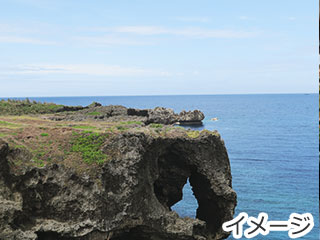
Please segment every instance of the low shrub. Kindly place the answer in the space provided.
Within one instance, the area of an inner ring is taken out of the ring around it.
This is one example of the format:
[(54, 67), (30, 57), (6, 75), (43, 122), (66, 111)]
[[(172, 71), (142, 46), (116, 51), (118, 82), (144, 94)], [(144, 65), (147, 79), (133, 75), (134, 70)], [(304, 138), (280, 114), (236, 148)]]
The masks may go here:
[(163, 128), (163, 125), (161, 124), (155, 123), (151, 123), (149, 126), (152, 128)]
[(96, 163), (100, 164), (104, 163), (107, 159), (107, 155), (102, 152), (100, 148), (105, 141), (107, 137), (108, 136), (97, 133), (91, 133), (79, 134), (75, 133), (74, 135), (75, 137), (72, 143), (71, 151), (74, 152), (78, 152), (82, 154), (83, 161), (89, 164)]

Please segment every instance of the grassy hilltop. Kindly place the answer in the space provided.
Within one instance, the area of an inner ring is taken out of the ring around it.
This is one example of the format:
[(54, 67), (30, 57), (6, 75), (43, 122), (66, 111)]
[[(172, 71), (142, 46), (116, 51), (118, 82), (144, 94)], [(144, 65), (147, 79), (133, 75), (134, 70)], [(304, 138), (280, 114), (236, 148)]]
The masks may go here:
[[(199, 131), (186, 130), (181, 127), (152, 123), (147, 125), (141, 121), (124, 119), (119, 119), (116, 121), (95, 121), (94, 119), (81, 121), (58, 121), (50, 120), (51, 117), (64, 110), (65, 106), (51, 103), (42, 103), (26, 100), (0, 100), (0, 137), (9, 143), (20, 158), (15, 157), (13, 164), (18, 171), (23, 166), (31, 165), (41, 167), (47, 164), (57, 163), (62, 164), (80, 171), (87, 171), (92, 167), (105, 163), (117, 154), (118, 149), (107, 149), (108, 142), (119, 134), (123, 134), (127, 132), (141, 132), (159, 138), (163, 137), (168, 138), (180, 135), (190, 138), (196, 138), (200, 135)], [(71, 110), (67, 114), (74, 114)], [(98, 113), (94, 114), (88, 113), (92, 115), (97, 115)], [(212, 134), (218, 134), (213, 131)]]
[(33, 101), (28, 100), (30, 99), (20, 100), (9, 99), (7, 100), (1, 100), (0, 103), (0, 115), (19, 115), (34, 114), (38, 114), (55, 113), (59, 111), (59, 109), (63, 109), (63, 105), (59, 105), (52, 103), (44, 103)]

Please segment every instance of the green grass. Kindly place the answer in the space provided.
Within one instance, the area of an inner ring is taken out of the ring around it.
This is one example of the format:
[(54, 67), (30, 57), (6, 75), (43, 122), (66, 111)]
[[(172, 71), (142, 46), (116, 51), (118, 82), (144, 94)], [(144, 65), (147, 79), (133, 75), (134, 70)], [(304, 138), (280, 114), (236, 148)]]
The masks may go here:
[(94, 112), (87, 113), (87, 115), (93, 115), (91, 116), (101, 115), (101, 113), (96, 111)]
[(89, 130), (85, 130), (81, 133), (92, 133), (94, 132)]
[(152, 123), (149, 125), (151, 128), (163, 128), (163, 125), (162, 124)]
[(116, 126), (117, 129), (121, 131), (124, 131), (129, 129), (129, 128), (121, 126)]
[(12, 123), (5, 121), (0, 121), (0, 127), (11, 128), (16, 128), (20, 127), (20, 125)]
[(19, 134), (15, 132), (10, 132), (8, 133), (0, 133), (0, 137), (11, 136), (16, 136)]
[(43, 167), (45, 164), (43, 160), (36, 158), (33, 159), (33, 160), (36, 165), (36, 166), (41, 167)]
[(32, 154), (33, 155), (32, 160), (36, 166), (41, 167), (45, 166), (44, 165), (44, 160), (40, 158), (43, 158), (45, 156), (46, 152), (43, 148), (44, 147), (40, 147), (36, 149), (30, 150)]
[(72, 143), (71, 152), (78, 152), (82, 154), (83, 161), (89, 164), (95, 163), (100, 164), (104, 163), (107, 159), (107, 155), (103, 153), (100, 149), (102, 145), (105, 141), (107, 137), (108, 136), (97, 133), (91, 133), (83, 134), (73, 133), (74, 137), (75, 137)]
[(126, 125), (130, 125), (137, 124), (135, 125), (140, 125), (144, 124), (140, 121), (126, 121), (124, 122), (120, 122), (119, 124)]
[(207, 133), (215, 136), (220, 137), (220, 133), (219, 135), (218, 131), (214, 130), (216, 131), (210, 131), (206, 129), (205, 129), (200, 132), (205, 133)]
[(0, 121), (0, 125), (6, 126), (10, 126), (15, 125), (15, 124), (4, 121)]
[(199, 137), (200, 133), (199, 131), (188, 131), (187, 133), (188, 137), (192, 138), (196, 138)]
[(0, 115), (18, 115), (35, 114), (54, 113), (64, 105), (58, 105), (51, 103), (44, 103), (33, 101), (28, 100), (30, 99), (20, 100), (16, 100), (12, 99), (4, 100), (4, 99), (0, 101)]
[(46, 137), (50, 135), (47, 133), (42, 133), (40, 134), (42, 137)]
[(83, 129), (87, 130), (92, 129), (96, 129), (96, 127), (87, 125), (75, 125), (77, 126), (73, 126), (72, 128), (79, 129)]
[(114, 131), (114, 127), (109, 127), (111, 128), (107, 128), (106, 131), (108, 133), (113, 133)]
[(23, 145), (14, 145), (14, 148), (24, 149), (27, 148)]

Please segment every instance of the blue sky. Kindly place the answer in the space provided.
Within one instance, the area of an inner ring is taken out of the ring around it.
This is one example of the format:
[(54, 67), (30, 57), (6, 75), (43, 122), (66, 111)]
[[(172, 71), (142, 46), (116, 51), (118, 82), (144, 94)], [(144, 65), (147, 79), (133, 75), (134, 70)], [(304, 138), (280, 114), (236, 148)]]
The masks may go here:
[(119, 0), (115, 1), (95, 0), (1, 0), (0, 17), (0, 97), (55, 96), (158, 95), (175, 94), (234, 94), (257, 93), (289, 93), (318, 92), (318, 1), (313, 0), (227, 0), (201, 0), (197, 1), (179, 0), (163, 0), (159, 1), (141, 0)]

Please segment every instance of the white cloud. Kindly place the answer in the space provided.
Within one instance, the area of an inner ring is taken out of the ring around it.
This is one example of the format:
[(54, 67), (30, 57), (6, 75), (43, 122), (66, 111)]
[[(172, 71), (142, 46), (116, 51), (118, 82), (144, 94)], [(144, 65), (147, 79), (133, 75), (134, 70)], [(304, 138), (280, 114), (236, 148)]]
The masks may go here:
[(6, 69), (1, 69), (0, 74), (5, 75), (13, 75), (44, 74), (75, 74), (86, 75), (101, 76), (124, 77), (141, 77), (145, 76), (147, 77), (151, 76), (170, 77), (172, 74), (166, 71), (164, 71), (134, 67), (123, 67), (115, 65), (95, 64), (68, 64), (64, 65), (36, 64), (29, 64), (25, 65), (20, 65), (4, 68)]
[(156, 26), (119, 26), (121, 27), (108, 28), (104, 30), (115, 32), (118, 33), (128, 33), (142, 35), (153, 35), (168, 34), (170, 30), (167, 29), (167, 28)]
[(183, 36), (195, 38), (246, 38), (251, 37), (256, 35), (256, 33), (250, 32), (241, 31), (225, 30), (213, 30), (207, 29), (191, 28), (187, 28), (189, 29), (172, 30), (171, 34), (179, 36)]
[(201, 28), (168, 28), (156, 26), (120, 26), (122, 27), (106, 28), (100, 28), (95, 30), (106, 32), (110, 32), (126, 34), (147, 35), (166, 35), (181, 36), (193, 38), (245, 38), (257, 36), (257, 32), (242, 31), (228, 30), (211, 29)]
[(153, 43), (145, 41), (137, 40), (130, 38), (126, 37), (122, 37), (109, 35), (104, 35), (106, 36), (90, 37), (73, 37), (74, 41), (79, 42), (82, 44), (89, 45), (100, 46), (119, 45), (149, 45), (153, 44)]
[(210, 22), (212, 20), (208, 17), (176, 17), (175, 19), (182, 22), (191, 22), (206, 23)]
[[(145, 45), (155, 45), (159, 39), (153, 38), (147, 38), (144, 36), (164, 36), (168, 37), (172, 36), (189, 38), (194, 39), (217, 38), (247, 38), (257, 36), (257, 32), (225, 30), (192, 27), (186, 28), (174, 28), (159, 26), (123, 26), (104, 28), (93, 28), (72, 32), (65, 32), (66, 29), (58, 29), (55, 25), (52, 26), (45, 23), (32, 23), (25, 26), (21, 26), (13, 24), (0, 23), (0, 43), (30, 44), (39, 45), (47, 45), (76, 44), (102, 47), (116, 45), (142, 46)], [(55, 37), (60, 35), (60, 40)], [(55, 35), (52, 35), (52, 31), (54, 31)], [(49, 28), (51, 32), (47, 32)]]
[(55, 42), (51, 41), (47, 41), (34, 38), (23, 37), (17, 36), (0, 36), (0, 43), (24, 43), (29, 44), (46, 45), (52, 45), (56, 44)]
[[(17, 24), (0, 23), (0, 43), (22, 43), (40, 45), (53, 45), (58, 43), (52, 40), (48, 40), (44, 39), (47, 37), (48, 32), (52, 32), (56, 29), (48, 25), (49, 24), (41, 23), (29, 22), (28, 24), (17, 25)], [(47, 30), (50, 29), (50, 31)]]

